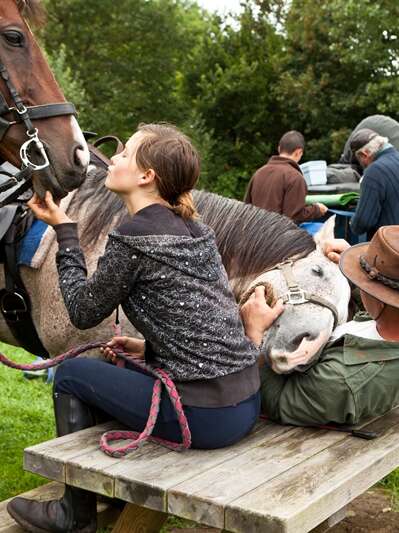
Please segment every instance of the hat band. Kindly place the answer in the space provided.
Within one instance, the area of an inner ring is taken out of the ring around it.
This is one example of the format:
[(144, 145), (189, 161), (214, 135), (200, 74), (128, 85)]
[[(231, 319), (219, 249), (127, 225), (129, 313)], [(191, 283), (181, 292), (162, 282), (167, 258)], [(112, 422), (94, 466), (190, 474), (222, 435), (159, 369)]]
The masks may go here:
[(370, 266), (370, 265), (367, 261), (364, 256), (360, 256), (359, 261), (361, 268), (365, 271), (369, 278), (369, 279), (381, 282), (383, 284), (395, 290), (399, 290), (399, 280), (393, 279), (386, 276), (380, 273), (378, 269)]

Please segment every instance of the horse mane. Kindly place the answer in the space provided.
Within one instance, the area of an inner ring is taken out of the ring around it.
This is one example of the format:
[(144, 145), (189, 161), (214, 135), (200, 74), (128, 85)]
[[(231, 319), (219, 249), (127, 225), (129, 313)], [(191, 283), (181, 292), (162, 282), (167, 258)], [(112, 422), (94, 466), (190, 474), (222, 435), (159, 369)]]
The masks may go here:
[[(202, 221), (214, 230), (218, 247), (228, 275), (232, 282), (236, 296), (240, 295), (250, 282), (263, 272), (292, 257), (304, 257), (315, 249), (315, 243), (312, 237), (287, 217), (235, 200), (204, 191), (194, 191), (194, 200)], [(98, 167), (91, 171), (75, 195), (70, 205), (70, 214), (81, 220), (80, 225), (81, 242), (84, 247), (93, 246), (99, 237), (107, 233), (128, 214), (122, 201), (105, 187), (104, 182), (107, 174), (104, 169)]]
[(315, 249), (315, 243), (311, 235), (299, 227), (290, 219), (277, 213), (268, 211), (239, 201), (203, 191), (194, 191), (194, 200), (203, 222), (212, 228), (215, 232), (217, 244), (225, 267), (234, 289), (236, 296), (241, 295), (251, 281), (267, 270), (274, 268), (277, 264), (293, 257), (298, 258), (306, 256)]
[(45, 20), (45, 9), (43, 5), (41, 0), (16, 0), (17, 6), (22, 16), (34, 26), (38, 27), (44, 24)]
[[(100, 167), (96, 167), (89, 171), (86, 178), (83, 183), (75, 193), (70, 205), (69, 212), (71, 215), (80, 220), (80, 240), (83, 247), (89, 248), (94, 245), (101, 235), (110, 231), (112, 227), (121, 222), (128, 214), (127, 210), (123, 202), (118, 196), (107, 189), (104, 184), (107, 175), (107, 171)], [(85, 217), (80, 216), (83, 212)]]

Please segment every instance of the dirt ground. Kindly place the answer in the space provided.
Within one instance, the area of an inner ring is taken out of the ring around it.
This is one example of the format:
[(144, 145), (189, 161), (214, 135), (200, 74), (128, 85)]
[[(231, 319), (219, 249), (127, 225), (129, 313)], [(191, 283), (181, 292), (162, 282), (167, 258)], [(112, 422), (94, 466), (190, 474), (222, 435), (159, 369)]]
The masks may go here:
[(393, 508), (392, 496), (387, 492), (382, 489), (375, 488), (370, 490), (354, 500), (348, 508), (347, 517), (338, 524), (329, 530), (329, 533), (362, 533), (366, 532), (381, 533), (399, 533), (399, 513), (397, 507)]
[[(399, 533), (399, 513), (393, 509), (393, 504), (391, 495), (382, 489), (374, 488), (354, 500), (348, 508), (347, 517), (337, 525), (328, 530), (328, 533), (364, 533), (368, 532), (379, 533)], [(220, 529), (193, 527), (195, 528), (176, 529), (172, 529), (170, 533), (221, 533)]]

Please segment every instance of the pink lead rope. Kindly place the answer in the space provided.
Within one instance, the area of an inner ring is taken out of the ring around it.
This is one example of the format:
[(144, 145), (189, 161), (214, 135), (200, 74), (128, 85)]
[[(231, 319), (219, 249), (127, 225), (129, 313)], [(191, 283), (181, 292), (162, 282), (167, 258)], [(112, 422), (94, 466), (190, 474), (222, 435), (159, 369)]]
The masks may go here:
[[(156, 378), (153, 389), (151, 405), (148, 419), (144, 430), (140, 433), (132, 431), (110, 431), (103, 434), (100, 440), (100, 449), (109, 456), (116, 457), (121, 457), (138, 448), (147, 440), (152, 441), (176, 451), (181, 451), (191, 447), (191, 434), (181, 401), (175, 385), (166, 371), (153, 368), (145, 364), (143, 360), (133, 357), (119, 349), (112, 347), (120, 363), (130, 362)], [(182, 435), (182, 442), (178, 443), (151, 436), (159, 413), (162, 388), (163, 383), (177, 415), (178, 420)], [(0, 352), (0, 362), (10, 368), (35, 371), (54, 367), (66, 360), (76, 357), (89, 350), (103, 348), (108, 345), (104, 342), (93, 342), (72, 349), (50, 360), (37, 364), (19, 364), (9, 359)], [(128, 444), (118, 447), (113, 447), (108, 443), (118, 440), (132, 440)]]

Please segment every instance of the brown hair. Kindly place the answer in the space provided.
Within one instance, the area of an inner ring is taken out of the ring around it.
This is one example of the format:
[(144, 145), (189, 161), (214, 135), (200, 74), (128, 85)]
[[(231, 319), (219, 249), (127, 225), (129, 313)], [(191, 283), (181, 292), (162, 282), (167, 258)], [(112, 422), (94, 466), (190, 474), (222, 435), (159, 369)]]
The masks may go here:
[(144, 171), (150, 168), (156, 172), (156, 180), (160, 196), (167, 201), (174, 212), (186, 219), (195, 218), (197, 214), (191, 192), (199, 177), (200, 171), (200, 161), (199, 154), (193, 146), (189, 138), (172, 125), (166, 124), (140, 124), (137, 131), (144, 134), (144, 138), (137, 149), (136, 156), (137, 165)]
[(285, 133), (281, 138), (278, 145), (279, 153), (284, 152), (282, 153), (292, 154), (297, 148), (304, 150), (305, 146), (305, 141), (303, 135), (299, 132), (295, 130), (290, 131)]

